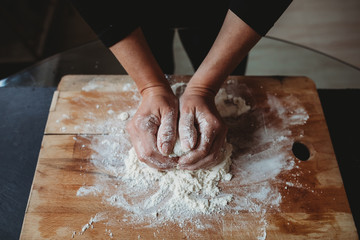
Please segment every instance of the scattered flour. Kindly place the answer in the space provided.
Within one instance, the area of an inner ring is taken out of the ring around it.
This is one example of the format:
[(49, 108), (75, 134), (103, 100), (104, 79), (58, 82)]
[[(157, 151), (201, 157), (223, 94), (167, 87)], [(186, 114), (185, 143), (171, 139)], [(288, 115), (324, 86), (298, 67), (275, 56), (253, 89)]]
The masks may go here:
[(218, 211), (228, 203), (232, 198), (232, 194), (221, 194), (218, 185), (219, 181), (229, 181), (232, 176), (228, 173), (231, 162), (230, 158), (232, 150), (231, 144), (227, 143), (222, 152), (221, 158), (225, 161), (209, 170), (204, 170), (190, 171), (177, 169), (168, 171), (159, 171), (149, 167), (138, 160), (134, 148), (130, 150), (128, 158), (125, 159), (125, 174), (122, 178), (123, 181), (139, 191), (146, 191), (154, 187), (154, 183), (159, 186), (157, 192), (148, 198), (138, 204), (132, 204), (124, 198), (124, 194), (119, 192), (107, 199), (111, 205), (125, 207), (129, 210), (141, 214), (148, 212), (152, 215), (157, 215), (158, 219), (169, 220), (179, 220), (183, 219), (185, 214), (189, 218), (199, 213), (207, 214)]
[(125, 91), (123, 92), (128, 91), (134, 91), (134, 84), (132, 83), (127, 83), (123, 85), (122, 91)]
[(290, 124), (291, 125), (300, 125), (305, 124), (309, 117), (307, 113), (304, 108), (302, 108), (296, 107), (299, 105), (299, 101), (297, 99), (290, 95), (291, 96), (286, 96), (280, 103), (280, 101), (277, 97), (270, 95), (268, 95), (268, 101), (269, 105), (275, 107), (277, 110), (279, 117), (283, 119), (285, 122)]
[[(254, 213), (258, 220), (259, 225), (256, 231), (259, 239), (265, 239), (267, 226), (266, 213), (268, 209), (276, 210), (280, 205), (282, 198), (280, 191), (272, 183), (277, 180), (277, 176), (284, 171), (288, 171), (296, 167), (294, 157), (282, 150), (289, 147), (293, 142), (291, 135), (290, 126), (299, 125), (306, 123), (308, 116), (295, 97), (291, 96), (280, 102), (276, 96), (267, 95), (270, 112), (284, 123), (280, 126), (272, 123), (270, 119), (263, 115), (255, 115), (260, 127), (254, 127), (250, 140), (246, 134), (236, 137), (229, 138), (223, 152), (224, 162), (210, 170), (187, 171), (181, 170), (161, 171), (151, 168), (137, 160), (135, 152), (125, 131), (126, 120), (132, 117), (136, 113), (134, 109), (118, 114), (111, 115), (102, 123), (86, 127), (107, 133), (106, 135), (82, 136), (91, 141), (90, 147), (93, 152), (90, 162), (99, 174), (95, 175), (96, 179), (90, 186), (86, 184), (78, 190), (77, 196), (96, 195), (102, 196), (103, 203), (116, 207), (123, 214), (109, 213), (101, 219), (113, 223), (119, 221), (131, 225), (141, 224), (141, 226), (162, 226), (170, 221), (183, 227), (187, 221), (192, 221), (196, 229), (205, 229), (213, 227), (202, 222), (200, 216), (218, 214), (224, 215), (228, 212), (237, 213), (245, 212)], [(240, 97), (228, 94), (222, 89), (216, 99), (217, 107), (222, 116), (231, 117), (237, 117), (251, 109)], [(239, 223), (239, 227), (254, 229), (254, 226), (246, 226), (246, 221)], [(184, 83), (173, 86), (174, 93), (180, 88), (184, 89)], [(178, 143), (174, 151), (177, 155), (183, 153)], [(244, 128), (250, 128), (257, 125), (246, 121)], [(283, 186), (293, 186), (297, 183), (286, 181)], [(231, 155), (233, 147), (236, 154)], [(89, 227), (84, 225), (84, 232)], [(184, 232), (192, 229), (183, 229)]]
[[(93, 228), (93, 223), (95, 223), (103, 220), (104, 218), (103, 214), (96, 214), (95, 216), (90, 218), (89, 222), (85, 224), (82, 228), (80, 232), (77, 233), (80, 235), (81, 235), (87, 230), (90, 228)], [(72, 236), (73, 238), (76, 234), (75, 230), (72, 234)]]
[(102, 79), (100, 78), (94, 78), (94, 79), (90, 81), (83, 87), (82, 88), (83, 91), (87, 92), (92, 91), (97, 89), (102, 88), (104, 87), (102, 83)]

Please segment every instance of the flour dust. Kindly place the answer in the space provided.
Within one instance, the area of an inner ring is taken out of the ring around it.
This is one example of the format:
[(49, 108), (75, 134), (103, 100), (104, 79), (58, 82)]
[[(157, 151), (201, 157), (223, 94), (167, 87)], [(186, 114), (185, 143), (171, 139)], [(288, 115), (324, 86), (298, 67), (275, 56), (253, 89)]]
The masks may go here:
[[(213, 227), (203, 216), (223, 216), (229, 213), (236, 214), (240, 219), (242, 213), (250, 213), (258, 222), (256, 233), (259, 239), (266, 239), (266, 230), (268, 223), (266, 217), (267, 210), (276, 211), (280, 206), (283, 197), (275, 183), (279, 174), (296, 168), (296, 160), (286, 151), (293, 142), (291, 126), (305, 124), (309, 117), (305, 110), (294, 96), (289, 96), (281, 100), (273, 95), (267, 95), (268, 112), (265, 114), (260, 110), (249, 107), (242, 98), (233, 94), (227, 93), (225, 89), (220, 89), (216, 99), (216, 104), (221, 114), (230, 125), (230, 133), (234, 119), (238, 119), (245, 124), (246, 128), (252, 128), (251, 134), (229, 135), (223, 153), (224, 162), (210, 170), (186, 171), (182, 170), (170, 171), (160, 171), (150, 168), (138, 160), (125, 130), (126, 124), (135, 113), (136, 109), (127, 109), (126, 111), (109, 113), (107, 119), (95, 125), (80, 126), (85, 130), (100, 130), (108, 134), (104, 135), (80, 136), (87, 138), (90, 142), (90, 148), (93, 153), (89, 160), (95, 170), (102, 174), (96, 174), (95, 180), (90, 184), (86, 183), (76, 192), (79, 198), (90, 195), (102, 197), (102, 204), (114, 207), (112, 211), (99, 212), (97, 220), (105, 222), (108, 227), (115, 227), (118, 223), (151, 227), (163, 226), (170, 223), (178, 225), (189, 236), (194, 236), (198, 230), (205, 230)], [(173, 85), (173, 92), (185, 89), (185, 83), (180, 83)], [(92, 225), (91, 219), (77, 232), (82, 233)], [(96, 89), (94, 82), (83, 88), (84, 92)], [(187, 222), (193, 222), (193, 229), (185, 228)], [(246, 220), (237, 227), (246, 229)], [(282, 124), (274, 124), (270, 115)], [(248, 123), (246, 116), (252, 115), (252, 120)], [(287, 182), (283, 185), (294, 185), (298, 183)], [(122, 91), (134, 91), (130, 87)], [(139, 102), (140, 98), (133, 98)]]

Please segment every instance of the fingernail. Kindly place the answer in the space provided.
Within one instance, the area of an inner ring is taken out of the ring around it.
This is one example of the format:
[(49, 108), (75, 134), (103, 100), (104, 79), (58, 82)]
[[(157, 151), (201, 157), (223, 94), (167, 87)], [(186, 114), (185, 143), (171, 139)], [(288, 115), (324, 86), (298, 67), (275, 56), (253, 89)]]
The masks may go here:
[(161, 150), (163, 155), (167, 155), (170, 154), (170, 144), (169, 143), (166, 143), (162, 144)]

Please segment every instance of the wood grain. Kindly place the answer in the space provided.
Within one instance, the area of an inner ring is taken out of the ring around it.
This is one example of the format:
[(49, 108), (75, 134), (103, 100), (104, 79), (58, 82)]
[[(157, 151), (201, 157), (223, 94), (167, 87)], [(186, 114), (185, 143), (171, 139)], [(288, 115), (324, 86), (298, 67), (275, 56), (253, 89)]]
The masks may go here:
[[(131, 98), (138, 93), (124, 93), (123, 89), (134, 85), (128, 76), (79, 76), (65, 76), (59, 85), (51, 107), (22, 229), (21, 239), (71, 239), (73, 232), (77, 232), (73, 239), (181, 239), (186, 238), (195, 239), (253, 239), (263, 236), (259, 224), (263, 218), (260, 213), (245, 211), (239, 213), (215, 214), (199, 217), (213, 227), (199, 230), (190, 222), (181, 228), (177, 225), (170, 222), (162, 227), (153, 228), (140, 224), (129, 225), (119, 220), (127, 211), (110, 206), (102, 201), (102, 196), (90, 195), (79, 198), (76, 194), (81, 185), (92, 186), (99, 175), (112, 179), (111, 174), (96, 168), (89, 160), (93, 151), (90, 146), (92, 138), (105, 132), (78, 127), (85, 123), (92, 124), (105, 119), (107, 115), (93, 107), (99, 105), (119, 111), (135, 108), (137, 103)], [(308, 146), (310, 150), (310, 159), (306, 161), (295, 160), (296, 168), (282, 173), (270, 184), (278, 189), (283, 197), (279, 209), (267, 209), (266, 239), (358, 239), (355, 227), (321, 107), (315, 86), (310, 79), (303, 77), (239, 77), (231, 76), (232, 81), (224, 84), (226, 89), (240, 91), (242, 96), (252, 108), (252, 112), (236, 122), (229, 122), (229, 133), (228, 138), (240, 141), (253, 141), (252, 136), (253, 131), (249, 124), (260, 111), (265, 117), (264, 123), (281, 126), (282, 122), (272, 117), (269, 107), (265, 102), (269, 93), (281, 100), (291, 97), (298, 100), (310, 116), (305, 125), (291, 127), (292, 137)], [(114, 219), (114, 222), (96, 222), (82, 234), (78, 234), (84, 225), (98, 212), (106, 212), (108, 219)], [(223, 189), (229, 190), (242, 187), (243, 182), (235, 176), (230, 185), (222, 185)], [(187, 82), (190, 76), (169, 76), (171, 82)], [(90, 83), (98, 84), (96, 89), (88, 92), (81, 90)], [(289, 186), (284, 184), (295, 179), (303, 187)], [(94, 112), (98, 118), (86, 119), (86, 115), (89, 111)], [(242, 151), (257, 151), (255, 147)], [(255, 122), (256, 127), (261, 127), (261, 122)], [(291, 149), (283, 149), (292, 155)], [(66, 115), (60, 123), (56, 121)], [(111, 227), (112, 235), (108, 231)], [(240, 154), (235, 151), (233, 155)]]

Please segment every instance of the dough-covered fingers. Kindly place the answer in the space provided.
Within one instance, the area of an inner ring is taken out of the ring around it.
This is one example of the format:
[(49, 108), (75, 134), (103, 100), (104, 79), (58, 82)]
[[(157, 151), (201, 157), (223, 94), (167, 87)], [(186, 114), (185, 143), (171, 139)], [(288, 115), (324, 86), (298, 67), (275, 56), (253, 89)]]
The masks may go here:
[(193, 113), (182, 113), (184, 114), (180, 114), (179, 127), (179, 136), (181, 144), (182, 149), (186, 152), (191, 150), (196, 146), (197, 140), (197, 131), (195, 127), (195, 118)]
[[(221, 158), (226, 135), (226, 132), (224, 132), (219, 135), (217, 135), (211, 147), (210, 146), (210, 151), (203, 157), (200, 153), (199, 158), (198, 162), (193, 162), (189, 164), (180, 165), (180, 168), (188, 170), (207, 169), (212, 167), (215, 166), (220, 163), (223, 159)], [(193, 156), (192, 157), (190, 153), (189, 156), (185, 156), (190, 159), (194, 157)], [(179, 162), (182, 161), (181, 157), (179, 161)]]
[[(176, 140), (176, 123), (178, 112), (178, 98), (168, 89), (155, 87), (145, 89), (142, 95), (143, 97), (140, 105), (136, 113), (128, 126), (128, 130), (130, 138), (139, 159), (152, 167), (160, 169), (166, 169), (173, 168), (177, 162), (177, 158), (172, 158), (167, 156), (169, 152), (171, 152)], [(161, 152), (164, 153), (165, 157)]]
[(146, 133), (153, 135), (156, 135), (158, 128), (160, 124), (160, 121), (158, 117), (152, 114), (147, 116), (139, 115), (135, 115), (128, 126), (128, 130), (132, 133), (145, 134)]
[[(181, 141), (186, 145), (186, 139), (185, 135), (190, 133), (197, 138), (189, 139), (195, 142), (193, 149), (191, 151), (179, 158), (178, 166), (183, 169), (187, 169), (192, 170), (215, 165), (219, 162), (218, 156), (226, 135), (227, 129), (225, 124), (216, 108), (214, 100), (214, 96), (212, 93), (208, 93), (207, 89), (197, 88), (186, 89), (180, 100), (180, 115), (179, 132)], [(191, 113), (194, 114), (186, 117), (186, 113)], [(195, 130), (196, 134), (192, 134)]]
[(188, 169), (196, 165), (200, 161), (210, 161), (215, 160), (213, 156), (210, 155), (211, 151), (219, 144), (214, 144), (215, 139), (219, 137), (218, 135), (220, 134), (221, 140), (223, 134), (222, 131), (223, 126), (219, 122), (216, 118), (210, 114), (201, 113), (196, 116), (199, 130), (198, 134), (199, 140), (198, 138), (199, 143), (196, 149), (195, 149), (179, 159), (179, 164), (180, 168)]
[(177, 163), (177, 158), (172, 158), (167, 156), (163, 156), (160, 152), (157, 151), (156, 146), (150, 146), (145, 144), (141, 144), (140, 140), (136, 147), (135, 145), (134, 147), (138, 157), (140, 161), (141, 161), (147, 164), (148, 166), (161, 170), (171, 169), (176, 167)]
[(138, 157), (140, 161), (142, 161), (148, 165), (155, 168), (160, 169), (169, 169), (175, 167), (177, 163), (177, 159), (164, 156), (159, 152), (156, 145), (157, 137), (156, 137), (160, 123), (160, 121), (157, 116), (151, 115), (149, 116), (135, 115), (131, 122), (129, 123), (128, 128), (128, 132), (130, 133), (130, 137)]
[(173, 110), (164, 114), (161, 119), (161, 123), (158, 131), (157, 138), (157, 146), (160, 152), (165, 156), (167, 156), (172, 153), (176, 141), (177, 135), (177, 120), (178, 112), (177, 110)]

